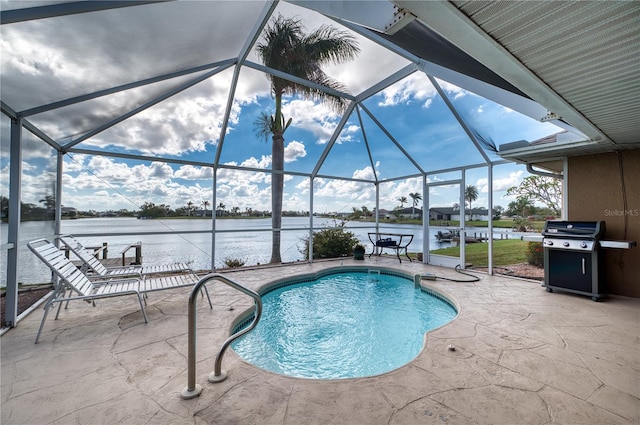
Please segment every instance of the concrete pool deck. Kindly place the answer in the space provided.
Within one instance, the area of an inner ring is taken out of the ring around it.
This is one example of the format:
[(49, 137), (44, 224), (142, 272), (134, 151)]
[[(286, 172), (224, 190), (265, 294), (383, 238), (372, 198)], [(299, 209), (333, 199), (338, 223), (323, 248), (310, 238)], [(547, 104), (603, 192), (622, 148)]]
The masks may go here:
[[(546, 292), (537, 282), (479, 274), (480, 282), (422, 281), (454, 298), (461, 308), (458, 319), (426, 335), (425, 349), (412, 363), (386, 374), (368, 378), (326, 381), (291, 378), (260, 370), (240, 360), (230, 348), (221, 363), (230, 376), (223, 383), (211, 384), (206, 380), (214, 365), (214, 358), (233, 321), (252, 304), (252, 299), (220, 283), (208, 285), (214, 306), (212, 311), (204, 299), (198, 298), (197, 333), (197, 383), (205, 387), (200, 397), (183, 401), (179, 394), (187, 384), (187, 289), (150, 293), (148, 303), (149, 324), (144, 324), (135, 296), (100, 300), (95, 307), (76, 300), (57, 320), (48, 319), (38, 345), (32, 344), (43, 313), (38, 309), (1, 337), (1, 424), (332, 424), (625, 424), (640, 423), (640, 299), (613, 296), (597, 303), (584, 296)], [(364, 264), (348, 260), (239, 271), (228, 274), (230, 278), (254, 290), (275, 279), (341, 265)], [(384, 258), (365, 259), (364, 265), (374, 265), (465, 280), (469, 278), (448, 269)]]

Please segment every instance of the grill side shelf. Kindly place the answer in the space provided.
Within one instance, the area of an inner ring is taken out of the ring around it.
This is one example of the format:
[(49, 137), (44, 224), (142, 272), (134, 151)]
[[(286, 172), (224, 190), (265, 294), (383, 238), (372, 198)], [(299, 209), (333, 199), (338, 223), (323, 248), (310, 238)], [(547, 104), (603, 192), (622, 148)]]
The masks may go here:
[(637, 245), (636, 241), (615, 241), (601, 240), (600, 239), (599, 244), (601, 248), (624, 249), (630, 249), (636, 246)]

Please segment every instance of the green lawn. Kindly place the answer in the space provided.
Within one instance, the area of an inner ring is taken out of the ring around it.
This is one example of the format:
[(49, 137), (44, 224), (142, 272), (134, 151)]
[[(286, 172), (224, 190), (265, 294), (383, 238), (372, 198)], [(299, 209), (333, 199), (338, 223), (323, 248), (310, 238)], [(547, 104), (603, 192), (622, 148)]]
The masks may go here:
[[(411, 219), (399, 218), (394, 220), (386, 219), (380, 219), (380, 224), (386, 224), (390, 223), (399, 224), (409, 224), (422, 225), (422, 219)], [(460, 221), (446, 220), (430, 220), (430, 225), (435, 226), (453, 227), (454, 228), (460, 227)], [(493, 220), (493, 228), (501, 228), (512, 229), (515, 227), (515, 223), (513, 219), (508, 219), (504, 220)], [(488, 221), (472, 220), (474, 221), (467, 220), (465, 223), (466, 227), (488, 227)], [(544, 225), (545, 221), (541, 220), (530, 222), (526, 225), (541, 232)], [(352, 221), (369, 222), (375, 222), (374, 218), (370, 217), (368, 218), (363, 218), (355, 219)]]
[[(493, 246), (493, 259), (494, 265), (499, 266), (522, 263), (527, 263), (527, 258), (526, 251), (528, 242), (514, 239), (508, 240), (495, 240)], [(488, 265), (488, 243), (473, 243), (466, 245), (465, 254), (466, 262), (478, 266), (484, 266)], [(431, 251), (432, 254), (445, 255), (459, 257), (460, 247), (450, 247)]]

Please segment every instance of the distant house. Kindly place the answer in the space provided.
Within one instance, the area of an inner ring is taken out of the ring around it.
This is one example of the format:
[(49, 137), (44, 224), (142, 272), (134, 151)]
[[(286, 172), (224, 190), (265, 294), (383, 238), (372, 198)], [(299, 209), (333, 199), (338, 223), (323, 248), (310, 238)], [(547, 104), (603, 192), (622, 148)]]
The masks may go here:
[(474, 208), (470, 211), (466, 210), (466, 213), (468, 217), (470, 213), (470, 220), (489, 221), (490, 219), (490, 215), (488, 209), (484, 208)]
[(423, 214), (422, 210), (421, 208), (413, 207), (408, 207), (395, 211), (393, 213), (399, 217), (406, 218), (410, 218), (421, 219)]
[[(429, 220), (450, 221), (461, 221), (460, 212), (458, 208), (454, 209), (453, 207), (436, 207), (429, 209)], [(471, 220), (488, 221), (490, 217), (488, 209), (484, 208), (474, 208), (470, 211), (465, 209), (466, 218)]]
[(61, 209), (61, 216), (64, 217), (73, 218), (77, 218), (78, 214), (78, 210), (76, 208), (72, 207), (66, 207), (62, 206)]
[(451, 207), (438, 207), (436, 208), (429, 208), (429, 220), (446, 221), (450, 221), (455, 219), (452, 218), (455, 213), (459, 219), (459, 210), (455, 210)]
[[(388, 210), (384, 209), (379, 209), (378, 211), (377, 209), (377, 214), (378, 218), (384, 219), (385, 218), (389, 218), (390, 213)], [(374, 212), (375, 214), (375, 209)]]
[(199, 209), (197, 210), (192, 211), (191, 216), (198, 217), (212, 217), (213, 212), (210, 210)]

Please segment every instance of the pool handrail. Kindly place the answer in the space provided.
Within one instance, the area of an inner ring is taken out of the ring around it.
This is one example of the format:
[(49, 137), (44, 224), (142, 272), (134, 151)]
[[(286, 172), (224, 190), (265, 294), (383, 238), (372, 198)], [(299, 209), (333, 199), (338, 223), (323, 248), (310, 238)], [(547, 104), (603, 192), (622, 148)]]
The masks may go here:
[(251, 330), (257, 325), (262, 313), (262, 301), (260, 295), (256, 292), (243, 286), (227, 277), (217, 273), (210, 273), (201, 278), (194, 286), (189, 296), (188, 319), (188, 383), (181, 393), (182, 399), (190, 399), (199, 396), (202, 391), (202, 386), (196, 383), (196, 302), (197, 296), (201, 287), (210, 281), (217, 280), (228, 285), (253, 298), (255, 302), (255, 311), (253, 321), (245, 328), (231, 335), (222, 345), (216, 356), (214, 370), (209, 376), (208, 381), (214, 383), (220, 382), (226, 379), (227, 373), (221, 369), (222, 360), (224, 353), (228, 347), (233, 341)]

